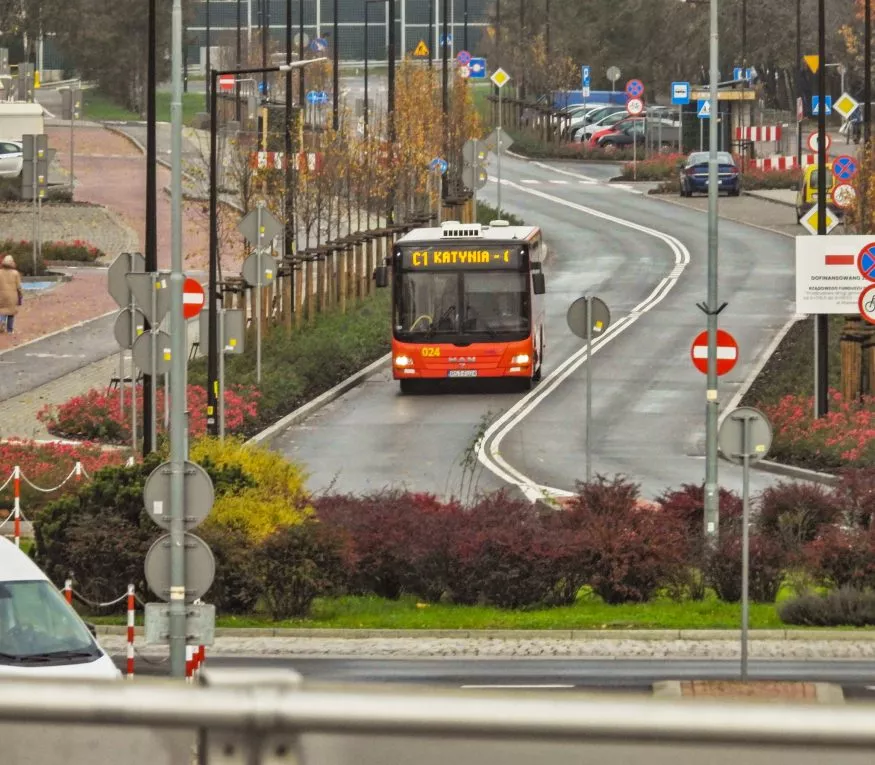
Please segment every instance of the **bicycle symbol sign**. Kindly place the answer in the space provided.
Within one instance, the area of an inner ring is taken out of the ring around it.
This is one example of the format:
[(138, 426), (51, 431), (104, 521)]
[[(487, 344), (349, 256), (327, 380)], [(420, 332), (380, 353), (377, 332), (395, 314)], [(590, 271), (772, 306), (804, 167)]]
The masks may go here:
[(863, 247), (857, 256), (856, 263), (859, 273), (866, 279), (875, 283), (875, 241)]
[(859, 297), (858, 304), (860, 316), (870, 323), (875, 324), (875, 284), (872, 284), (863, 290)]

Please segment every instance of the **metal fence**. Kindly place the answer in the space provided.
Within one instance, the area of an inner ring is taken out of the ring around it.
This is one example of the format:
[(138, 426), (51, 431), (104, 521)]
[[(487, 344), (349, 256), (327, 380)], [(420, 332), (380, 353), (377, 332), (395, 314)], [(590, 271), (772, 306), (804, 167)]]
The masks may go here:
[[(257, 674), (243, 670), (234, 680), (226, 669), (224, 682), (211, 680), (209, 668), (201, 678), (207, 688), (166, 681), (62, 683), (6, 680), (0, 685), (0, 733), (4, 733), (3, 762), (75, 765), (147, 761), (152, 765), (295, 763), (299, 765), (439, 764), (471, 765), (598, 762), (602, 764), (694, 765), (774, 765), (871, 764), (875, 751), (875, 732), (871, 707), (720, 703), (628, 697), (526, 692), (416, 689), (301, 687), (299, 675), (272, 670)], [(142, 735), (147, 731), (153, 738), (146, 752)], [(91, 742), (87, 748), (78, 745), (79, 738)]]

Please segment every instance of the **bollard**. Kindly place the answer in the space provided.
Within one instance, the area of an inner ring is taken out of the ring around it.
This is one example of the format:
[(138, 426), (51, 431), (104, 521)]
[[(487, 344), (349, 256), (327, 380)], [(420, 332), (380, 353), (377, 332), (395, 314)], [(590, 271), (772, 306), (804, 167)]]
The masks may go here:
[(134, 650), (135, 628), (135, 589), (133, 584), (129, 584), (127, 592), (127, 647), (126, 678), (130, 680), (134, 678)]

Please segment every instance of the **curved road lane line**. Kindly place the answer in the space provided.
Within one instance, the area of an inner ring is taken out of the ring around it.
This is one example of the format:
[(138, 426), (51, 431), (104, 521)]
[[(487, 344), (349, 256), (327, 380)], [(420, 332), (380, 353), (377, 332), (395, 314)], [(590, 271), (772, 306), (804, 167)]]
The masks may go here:
[[(478, 445), (477, 454), (479, 462), (500, 479), (517, 487), (532, 502), (547, 496), (572, 496), (571, 492), (539, 484), (508, 463), (500, 454), (500, 446), (505, 436), (588, 359), (585, 346), (565, 360), (534, 390), (523, 397), (488, 427)], [(503, 179), (502, 184), (511, 188), (654, 237), (667, 244), (675, 256), (675, 263), (668, 275), (664, 277), (647, 297), (627, 314), (611, 325), (592, 345), (593, 354), (632, 325), (643, 315), (660, 303), (675, 286), (691, 259), (689, 251), (677, 238), (665, 233), (535, 189), (525, 187)], [(490, 176), (489, 180), (496, 182), (497, 178)]]

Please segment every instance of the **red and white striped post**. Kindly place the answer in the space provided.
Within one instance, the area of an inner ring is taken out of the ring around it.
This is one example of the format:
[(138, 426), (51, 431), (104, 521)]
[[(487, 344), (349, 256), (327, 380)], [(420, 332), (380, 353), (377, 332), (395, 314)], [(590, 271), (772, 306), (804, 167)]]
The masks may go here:
[(127, 658), (126, 675), (127, 679), (133, 679), (134, 675), (134, 649), (135, 627), (135, 590), (133, 584), (129, 584), (127, 591)]
[(185, 675), (185, 682), (190, 683), (193, 681), (194, 660), (194, 651), (193, 646), (187, 645), (186, 646)]
[(71, 606), (73, 601), (73, 596), (72, 579), (65, 579), (64, 588), (64, 594), (66, 601)]
[(20, 468), (17, 464), (13, 470), (13, 481), (14, 503), (13, 518), (14, 516), (14, 542), (17, 547), (20, 547), (21, 531), (20, 484), (20, 477), (21, 473)]
[(77, 482), (81, 482), (82, 479), (83, 469), (80, 461), (77, 461), (75, 465), (74, 472)]

